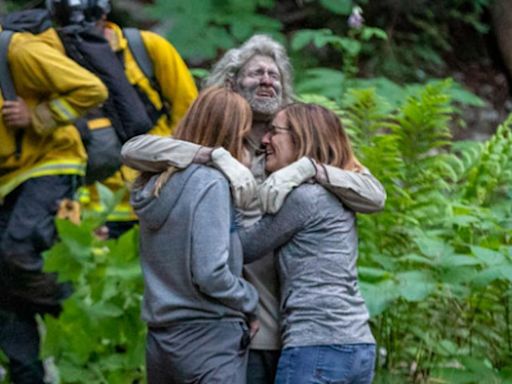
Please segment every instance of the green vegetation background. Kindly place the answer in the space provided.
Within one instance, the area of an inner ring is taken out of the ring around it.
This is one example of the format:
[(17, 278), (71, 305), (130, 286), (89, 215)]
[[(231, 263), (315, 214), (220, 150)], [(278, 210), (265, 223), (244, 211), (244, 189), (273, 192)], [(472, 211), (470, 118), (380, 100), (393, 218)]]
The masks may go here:
[[(512, 203), (512, 117), (503, 122), (486, 142), (451, 140), (452, 128), (464, 122), (460, 106), (480, 107), (485, 103), (452, 80), (438, 80), (445, 55), (454, 45), (449, 33), (452, 24), (462, 25), (481, 36), (489, 30), (482, 17), (491, 0), (422, 1), (410, 1), (408, 9), (385, 13), (387, 1), (316, 0), (290, 1), (258, 0), (191, 0), (185, 1), (158, 0), (146, 8), (147, 16), (163, 22), (161, 27), (190, 63), (211, 63), (225, 50), (239, 44), (254, 33), (268, 33), (285, 43), (294, 61), (297, 93), (301, 99), (324, 104), (337, 112), (350, 133), (358, 157), (385, 186), (388, 196), (386, 207), (380, 214), (357, 216), (360, 240), (359, 280), (371, 314), (371, 324), (379, 346), (376, 383), (512, 383)], [(91, 233), (106, 217), (87, 211), (80, 227), (59, 220), (60, 242), (46, 254), (46, 268), (75, 283), (75, 294), (65, 303), (62, 317), (41, 319), (45, 332), (42, 355), (54, 359), (54, 374), (63, 383), (127, 383), (144, 381), (144, 325), (139, 321), (142, 283), (137, 252), (138, 242), (137, 228), (115, 241), (99, 241)], [(346, 24), (354, 6), (361, 6), (368, 19), (359, 29)], [(121, 198), (99, 185), (103, 203), (107, 210)], [(197, 69), (195, 75), (204, 77), (205, 69)]]

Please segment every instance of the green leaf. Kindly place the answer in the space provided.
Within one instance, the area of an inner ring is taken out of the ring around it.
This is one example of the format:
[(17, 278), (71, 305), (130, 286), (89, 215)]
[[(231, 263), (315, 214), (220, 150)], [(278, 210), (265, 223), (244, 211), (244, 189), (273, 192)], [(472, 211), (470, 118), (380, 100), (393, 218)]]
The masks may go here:
[(371, 38), (375, 37), (382, 40), (387, 40), (388, 37), (386, 32), (380, 28), (364, 27), (361, 34), (361, 38), (366, 41), (371, 39)]
[(123, 314), (123, 310), (117, 306), (111, 303), (103, 302), (98, 302), (88, 308), (88, 312), (91, 317), (100, 318), (114, 317), (118, 317)]
[(315, 68), (308, 70), (301, 76), (296, 86), (296, 92), (300, 94), (319, 94), (331, 98), (337, 99), (341, 98), (345, 78), (342, 72), (336, 70), (325, 68)]
[(370, 282), (375, 282), (383, 280), (388, 279), (392, 276), (391, 275), (390, 273), (384, 270), (375, 268), (361, 266), (361, 267), (358, 268), (358, 273), (360, 280)]
[(291, 47), (295, 52), (305, 47), (309, 44), (313, 42), (316, 36), (325, 32), (325, 30), (318, 30), (304, 29), (300, 30), (293, 35), (291, 42)]
[(471, 250), (473, 254), (477, 258), (485, 263), (490, 266), (494, 265), (501, 264), (505, 261), (505, 256), (501, 253), (490, 249), (477, 246), (471, 246)]
[(361, 290), (370, 313), (372, 317), (376, 316), (388, 309), (399, 296), (399, 292), (397, 284), (392, 280), (386, 280), (375, 284), (371, 284), (363, 282), (360, 283)]
[(350, 15), (353, 5), (354, 5), (352, 0), (320, 0), (320, 4), (325, 8), (330, 11), (336, 14), (343, 15)]
[(420, 301), (425, 299), (429, 294), (433, 293), (436, 287), (435, 281), (429, 271), (408, 271), (397, 274), (397, 278), (399, 283), (399, 291), (400, 295), (409, 301)]

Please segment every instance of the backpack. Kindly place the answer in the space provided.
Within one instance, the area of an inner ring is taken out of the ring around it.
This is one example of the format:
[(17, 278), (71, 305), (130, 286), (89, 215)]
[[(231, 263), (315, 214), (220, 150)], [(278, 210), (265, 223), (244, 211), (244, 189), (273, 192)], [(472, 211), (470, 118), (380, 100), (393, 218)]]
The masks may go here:
[[(31, 10), (21, 11), (11, 13), (5, 16), (0, 19), (0, 24), (2, 28), (0, 31), (0, 90), (4, 100), (15, 101), (17, 97), (16, 91), (13, 83), (7, 58), (10, 42), (15, 32), (29, 32), (35, 34), (41, 33), (52, 26), (50, 15), (46, 10), (40, 9), (35, 9)], [(21, 156), (22, 142), (24, 130), (16, 130), (15, 137), (15, 155), (18, 159)]]
[(140, 30), (136, 28), (122, 28), (123, 34), (128, 43), (128, 46), (138, 66), (149, 81), (151, 86), (158, 94), (162, 103), (162, 108), (158, 109), (156, 107), (149, 99), (146, 93), (141, 89), (134, 85), (138, 93), (141, 100), (146, 107), (146, 112), (154, 125), (159, 120), (162, 115), (167, 115), (170, 120), (171, 114), (171, 102), (164, 97), (160, 87), (156, 79), (154, 71), (153, 63), (149, 56), (143, 41)]
[(11, 39), (14, 32), (29, 32), (35, 34), (41, 33), (52, 26), (50, 15), (46, 10), (40, 9), (35, 9), (31, 10), (21, 11), (11, 13), (5, 16), (0, 19), (0, 24), (3, 28), (0, 32), (0, 86), (4, 100), (17, 100), (16, 92), (13, 84), (7, 59), (8, 50)]
[[(0, 89), (4, 100), (17, 100), (17, 94), (12, 79), (8, 61), (8, 52), (11, 39), (15, 32), (29, 32), (33, 34), (39, 34), (52, 27), (51, 17), (46, 9), (33, 9), (10, 13), (1, 19), (2, 31), (0, 31)], [(86, 179), (91, 182), (103, 180), (119, 169), (122, 164), (120, 154), (122, 143), (113, 127), (107, 127), (93, 131), (88, 129), (87, 124), (83, 127), (78, 119), (75, 124), (79, 131), (88, 155)], [(18, 158), (21, 154), (24, 130), (19, 129), (15, 134), (15, 154)]]
[[(115, 173), (122, 165), (120, 154), (122, 143), (134, 136), (147, 132), (153, 125), (147, 113), (145, 104), (141, 101), (138, 93), (126, 78), (122, 64), (111, 50), (110, 46), (103, 36), (90, 27), (76, 25), (58, 29), (57, 31), (69, 57), (83, 67), (96, 74), (107, 86), (109, 90), (109, 99), (98, 109), (94, 111), (90, 118), (107, 116), (112, 125), (90, 130), (87, 119), (79, 118), (74, 123), (80, 133), (83, 143), (88, 154), (88, 160), (85, 180), (88, 184), (97, 181), (101, 181)], [(17, 96), (13, 83), (7, 58), (10, 42), (14, 32), (29, 32), (33, 34), (38, 34), (53, 26), (49, 12), (41, 8), (10, 13), (3, 18), (1, 22), (3, 30), (0, 34), (0, 86), (4, 100), (16, 100)], [(23, 130), (17, 130), (15, 140), (17, 157), (21, 152)]]

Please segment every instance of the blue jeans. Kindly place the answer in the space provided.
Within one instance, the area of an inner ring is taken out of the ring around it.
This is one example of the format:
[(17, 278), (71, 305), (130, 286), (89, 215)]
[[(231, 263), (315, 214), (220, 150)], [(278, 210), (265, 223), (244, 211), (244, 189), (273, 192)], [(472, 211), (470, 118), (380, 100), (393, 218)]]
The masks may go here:
[(372, 382), (374, 371), (376, 348), (374, 344), (349, 344), (345, 345), (331, 345), (296, 347), (286, 348), (282, 350), (278, 366), (275, 384), (368, 384)]

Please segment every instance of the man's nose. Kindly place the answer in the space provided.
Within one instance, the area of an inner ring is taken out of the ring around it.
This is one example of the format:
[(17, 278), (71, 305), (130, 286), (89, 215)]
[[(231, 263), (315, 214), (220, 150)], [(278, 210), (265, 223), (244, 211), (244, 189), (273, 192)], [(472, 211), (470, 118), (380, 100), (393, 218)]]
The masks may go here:
[(271, 76), (267, 73), (265, 73), (261, 76), (260, 80), (260, 84), (265, 85), (272, 86), (274, 81)]
[(271, 135), (270, 132), (266, 132), (262, 138), (261, 142), (263, 145), (267, 145), (270, 144)]

